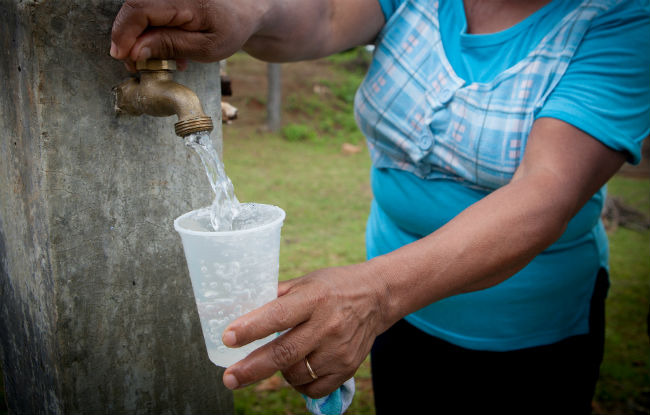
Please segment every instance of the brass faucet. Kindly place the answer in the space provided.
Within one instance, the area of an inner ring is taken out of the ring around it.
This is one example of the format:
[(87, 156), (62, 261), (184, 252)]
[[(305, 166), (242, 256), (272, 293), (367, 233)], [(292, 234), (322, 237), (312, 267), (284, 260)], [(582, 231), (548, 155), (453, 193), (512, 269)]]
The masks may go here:
[(214, 128), (211, 118), (204, 113), (198, 96), (190, 89), (173, 81), (172, 73), (176, 68), (176, 62), (172, 60), (149, 60), (136, 62), (136, 68), (139, 73), (139, 79), (131, 78), (113, 88), (116, 100), (116, 111), (134, 115), (140, 115), (145, 114), (160, 117), (178, 115), (178, 121), (174, 124), (177, 136), (184, 137), (192, 133), (203, 131), (210, 131)]

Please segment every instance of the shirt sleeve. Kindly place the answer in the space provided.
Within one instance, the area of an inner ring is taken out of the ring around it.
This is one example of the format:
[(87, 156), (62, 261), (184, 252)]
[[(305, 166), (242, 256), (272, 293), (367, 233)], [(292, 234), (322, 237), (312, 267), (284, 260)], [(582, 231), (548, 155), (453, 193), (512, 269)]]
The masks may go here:
[(642, 141), (650, 134), (650, 10), (645, 2), (638, 0), (620, 2), (610, 10), (595, 18), (565, 73), (537, 116), (556, 118), (571, 124), (592, 136), (614, 150), (626, 152), (628, 161), (635, 164), (640, 161)]
[(406, 1), (407, 0), (378, 0), (380, 5), (386, 21), (390, 20), (389, 19), (395, 11), (402, 3)]

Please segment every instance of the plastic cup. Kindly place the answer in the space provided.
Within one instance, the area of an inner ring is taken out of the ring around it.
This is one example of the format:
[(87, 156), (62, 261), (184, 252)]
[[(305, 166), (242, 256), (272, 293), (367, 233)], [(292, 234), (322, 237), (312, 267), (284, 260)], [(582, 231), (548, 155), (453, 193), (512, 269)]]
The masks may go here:
[(239, 348), (228, 348), (221, 342), (223, 331), (236, 318), (277, 298), (279, 266), (280, 235), (285, 213), (281, 208), (275, 206), (262, 204), (246, 204), (253, 217), (264, 218), (257, 223), (241, 225), (233, 224), (235, 231), (209, 231), (209, 210), (205, 208), (186, 213), (174, 220), (174, 227), (181, 237), (209, 359), (218, 366), (227, 367), (246, 357), (249, 353), (272, 340), (276, 335), (271, 335)]

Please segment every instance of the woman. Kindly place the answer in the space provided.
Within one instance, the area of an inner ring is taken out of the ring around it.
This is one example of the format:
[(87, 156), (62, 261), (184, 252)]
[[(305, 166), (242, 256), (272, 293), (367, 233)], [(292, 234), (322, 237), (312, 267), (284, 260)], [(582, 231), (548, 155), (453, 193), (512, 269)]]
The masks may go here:
[(376, 42), (375, 57), (354, 102), (358, 124), (366, 136), (373, 161), (372, 182), (374, 197), (367, 229), (367, 263), (321, 270), (280, 284), (279, 299), (233, 322), (223, 335), (224, 344), (235, 347), (289, 328), (294, 328), (224, 372), (224, 384), (232, 389), (256, 382), (280, 370), (291, 385), (312, 398), (325, 396), (351, 377), (372, 348), (373, 382), (378, 413), (473, 411), (589, 413), (603, 347), (604, 300), (608, 286), (606, 237), (599, 216), (604, 197), (604, 185), (625, 161), (639, 162), (641, 142), (650, 133), (649, 11), (642, 0), (531, 1), (387, 0), (241, 1), (137, 0), (125, 2), (113, 26), (111, 56), (127, 61), (161, 56), (214, 62), (242, 48), (259, 59), (283, 61), (320, 57), (361, 44)]

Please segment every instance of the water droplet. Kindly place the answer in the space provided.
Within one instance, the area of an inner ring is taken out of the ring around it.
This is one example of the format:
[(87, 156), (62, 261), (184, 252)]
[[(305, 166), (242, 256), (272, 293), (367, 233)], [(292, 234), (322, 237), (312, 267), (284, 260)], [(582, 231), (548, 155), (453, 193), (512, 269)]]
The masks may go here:
[(219, 294), (217, 291), (209, 290), (207, 291), (205, 291), (203, 295), (206, 299), (210, 299), (215, 298), (219, 296)]

